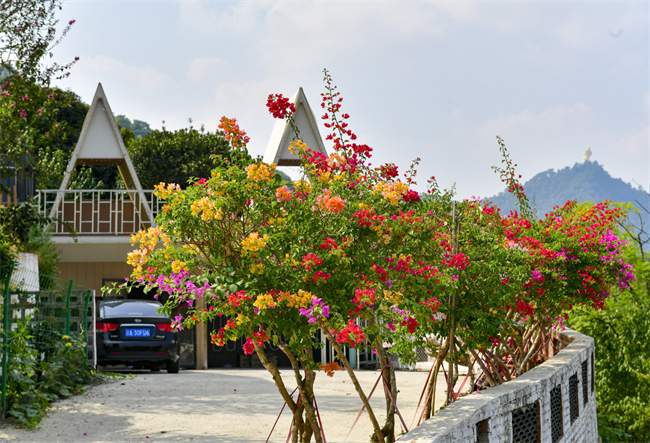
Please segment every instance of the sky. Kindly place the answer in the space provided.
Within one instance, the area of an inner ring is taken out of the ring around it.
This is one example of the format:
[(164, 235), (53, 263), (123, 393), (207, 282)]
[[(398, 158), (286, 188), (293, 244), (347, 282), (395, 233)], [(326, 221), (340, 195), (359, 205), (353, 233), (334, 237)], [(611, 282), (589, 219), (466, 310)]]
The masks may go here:
[[(289, 97), (302, 86), (319, 121), (324, 68), (328, 69), (344, 100), (342, 111), (350, 114), (349, 125), (360, 141), (374, 148), (372, 164), (396, 163), (402, 173), (419, 157), (418, 189), (424, 191), (428, 177), (435, 176), (441, 188), (455, 187), (459, 198), (492, 196), (505, 188), (490, 166), (501, 164), (496, 136), (502, 136), (524, 182), (539, 172), (580, 163), (587, 147), (611, 175), (648, 189), (650, 181), (650, 51), (649, 2), (516, 2), (284, 1), (64, 1), (60, 16), (62, 21), (77, 20), (54, 54), (62, 63), (80, 56), (69, 77), (56, 85), (74, 91), (89, 103), (101, 81), (114, 114), (145, 121), (155, 128), (179, 129), (191, 125), (215, 131), (221, 116), (235, 117), (251, 138), (249, 149), (253, 155), (264, 154), (274, 123), (265, 106), (268, 95), (277, 92)], [(321, 123), (321, 135), (328, 133)]]

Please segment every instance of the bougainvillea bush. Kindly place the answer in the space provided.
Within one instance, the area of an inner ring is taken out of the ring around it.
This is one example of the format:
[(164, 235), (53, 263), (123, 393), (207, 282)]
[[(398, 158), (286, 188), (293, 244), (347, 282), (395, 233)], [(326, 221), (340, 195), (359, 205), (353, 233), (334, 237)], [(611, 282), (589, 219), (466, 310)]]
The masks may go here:
[[(452, 193), (438, 189), (434, 177), (427, 180), (426, 193), (415, 192), (417, 160), (403, 176), (393, 164), (371, 167), (371, 147), (358, 143), (347, 122), (350, 116), (341, 111), (341, 97), (326, 71), (322, 106), (332, 152), (328, 155), (314, 151), (303, 143), (293, 120), (294, 105), (280, 95), (270, 95), (267, 105), (273, 117), (287, 119), (295, 134), (290, 150), (301, 159), (302, 178), (291, 185), (281, 179), (273, 164), (256, 162), (244, 167), (219, 161), (209, 177), (196, 177), (184, 191), (178, 184), (162, 183), (155, 190), (166, 203), (154, 226), (133, 236), (139, 248), (129, 255), (133, 281), (168, 296), (165, 309), (169, 312), (181, 302), (191, 308), (172, 322), (179, 330), (224, 315), (228, 323), (211, 337), (219, 347), (229, 340), (245, 339), (244, 353), (256, 352), (293, 414), (292, 441), (323, 441), (312, 389), (320, 368), (331, 375), (334, 365), (321, 366), (313, 361), (313, 348), (320, 347), (319, 330), (335, 348), (338, 360), (352, 380), (374, 428), (373, 441), (392, 442), (395, 434), (393, 399), (397, 400), (397, 386), (387, 351), (399, 353), (405, 361), (412, 360), (414, 346), (429, 344), (439, 361), (475, 358), (483, 370), (475, 382), (492, 386), (523, 373), (544, 358), (543, 351), (551, 325), (561, 323), (561, 314), (579, 303), (599, 308), (614, 284), (624, 287), (632, 277), (620, 255), (621, 244), (611, 231), (619, 211), (604, 204), (581, 212), (570, 204), (549, 215), (544, 221), (532, 221), (527, 214), (527, 203), (504, 147), (503, 179), (520, 198), (523, 211), (504, 216), (494, 207), (477, 199), (454, 203)], [(388, 389), (386, 422), (380, 424), (345, 357), (345, 348), (370, 348), (378, 355)], [(299, 390), (294, 397), (285, 385), (276, 366), (266, 357), (265, 344), (272, 342), (289, 357)], [(220, 125), (233, 149), (245, 151), (248, 137), (234, 119), (223, 118)], [(435, 387), (431, 382), (426, 402), (430, 415)], [(456, 399), (451, 388), (447, 401)]]

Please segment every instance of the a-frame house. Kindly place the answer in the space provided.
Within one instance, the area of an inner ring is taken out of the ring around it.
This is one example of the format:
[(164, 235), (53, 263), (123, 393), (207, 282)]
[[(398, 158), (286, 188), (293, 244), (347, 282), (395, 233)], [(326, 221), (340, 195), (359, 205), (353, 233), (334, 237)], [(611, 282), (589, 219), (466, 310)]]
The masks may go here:
[[(131, 195), (134, 201), (138, 198), (145, 201), (143, 190), (121, 136), (115, 119), (101, 84), (99, 82), (90, 108), (83, 124), (80, 136), (67, 167), (66, 172), (55, 201), (50, 213), (50, 217), (54, 217), (69, 185), (75, 167), (79, 165), (116, 165), (119, 171), (127, 190), (133, 191)], [(142, 205), (142, 218), (149, 222), (153, 219), (151, 211), (146, 205)]]
[[(38, 196), (40, 209), (51, 218), (64, 221), (78, 233), (77, 239), (72, 238), (65, 224), (55, 224), (54, 240), (61, 252), (59, 267), (61, 277), (71, 279), (87, 288), (92, 289), (100, 296), (102, 286), (119, 281), (130, 275), (131, 267), (126, 264), (126, 255), (134, 249), (130, 244), (130, 235), (153, 224), (157, 206), (151, 190), (143, 190), (123, 141), (102, 85), (98, 84), (92, 103), (84, 121), (80, 136), (67, 167), (64, 178), (58, 190), (38, 190)], [(125, 185), (125, 189), (111, 190), (86, 189), (82, 190), (68, 189), (75, 169), (79, 165), (105, 165), (117, 167)]]

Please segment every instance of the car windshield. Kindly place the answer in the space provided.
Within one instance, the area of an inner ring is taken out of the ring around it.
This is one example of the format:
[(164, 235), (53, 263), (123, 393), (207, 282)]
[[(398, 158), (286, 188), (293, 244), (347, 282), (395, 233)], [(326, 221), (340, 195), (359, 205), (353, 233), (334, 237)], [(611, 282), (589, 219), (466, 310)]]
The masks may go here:
[(161, 304), (154, 302), (143, 302), (121, 301), (116, 302), (108, 302), (103, 304), (103, 318), (114, 317), (157, 317), (168, 318), (168, 316), (164, 314), (160, 314), (156, 312), (161, 306)]

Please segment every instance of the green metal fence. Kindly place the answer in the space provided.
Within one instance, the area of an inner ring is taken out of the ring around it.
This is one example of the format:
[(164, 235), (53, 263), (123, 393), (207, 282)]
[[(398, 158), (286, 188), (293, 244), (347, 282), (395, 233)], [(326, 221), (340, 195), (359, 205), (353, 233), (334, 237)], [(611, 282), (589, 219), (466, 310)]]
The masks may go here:
[(71, 281), (38, 274), (18, 266), (12, 264), (0, 266), (0, 291), (2, 307), (0, 330), (2, 339), (1, 358), (1, 382), (2, 396), (1, 400), (2, 416), (6, 415), (6, 388), (9, 375), (7, 369), (10, 357), (9, 352), (12, 333), (21, 324), (25, 324), (30, 330), (30, 345), (38, 351), (42, 359), (46, 359), (54, 337), (58, 337), (62, 334), (69, 335), (82, 332), (87, 344), (88, 314), (93, 292), (75, 284)]

